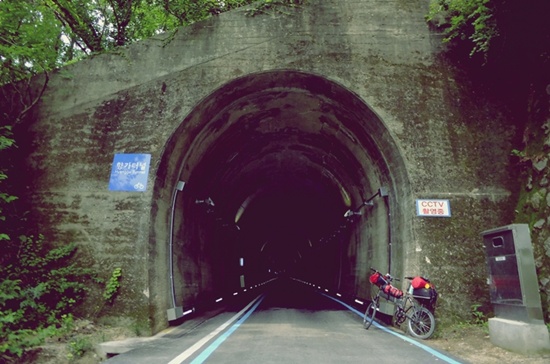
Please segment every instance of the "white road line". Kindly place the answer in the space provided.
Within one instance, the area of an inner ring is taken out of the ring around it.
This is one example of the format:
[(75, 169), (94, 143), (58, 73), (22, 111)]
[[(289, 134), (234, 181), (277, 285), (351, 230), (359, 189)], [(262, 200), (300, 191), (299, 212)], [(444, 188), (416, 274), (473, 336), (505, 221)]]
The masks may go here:
[(235, 321), (241, 317), (254, 303), (260, 299), (261, 295), (259, 295), (244, 308), (236, 314), (230, 319), (215, 330), (196, 343), (192, 346), (170, 361), (168, 364), (179, 364), (192, 355), (214, 337), (224, 330)]

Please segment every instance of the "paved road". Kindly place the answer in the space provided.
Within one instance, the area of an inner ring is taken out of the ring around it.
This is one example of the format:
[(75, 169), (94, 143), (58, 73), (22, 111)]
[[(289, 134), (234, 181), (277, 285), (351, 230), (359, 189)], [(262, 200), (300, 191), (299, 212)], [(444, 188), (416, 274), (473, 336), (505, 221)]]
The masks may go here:
[(455, 359), (434, 350), (410, 338), (379, 326), (374, 326), (367, 330), (362, 328), (362, 318), (355, 312), (334, 300), (323, 295), (298, 282), (279, 280), (268, 286), (262, 294), (245, 309), (243, 304), (199, 323), (193, 328), (176, 328), (159, 339), (141, 344), (138, 348), (107, 360), (107, 364), (146, 363), (240, 363), (407, 363), (459, 363)]

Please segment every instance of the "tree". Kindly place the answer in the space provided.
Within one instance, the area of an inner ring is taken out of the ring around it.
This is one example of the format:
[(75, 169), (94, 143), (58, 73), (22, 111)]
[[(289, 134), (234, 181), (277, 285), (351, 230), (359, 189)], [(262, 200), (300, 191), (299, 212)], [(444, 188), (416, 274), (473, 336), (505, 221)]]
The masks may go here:
[[(93, 54), (109, 51), (162, 32), (166, 32), (240, 6), (249, 4), (254, 0), (0, 0), (0, 248), (3, 252), (0, 256), (0, 361), (5, 362), (22, 355), (27, 348), (40, 344), (44, 339), (58, 332), (60, 326), (71, 322), (73, 307), (83, 299), (94, 273), (75, 264), (72, 259), (77, 247), (70, 243), (52, 244), (31, 226), (22, 226), (20, 215), (25, 208), (14, 208), (20, 202), (9, 181), (10, 172), (16, 173), (12, 161), (17, 151), (15, 130), (39, 101), (48, 84), (49, 72)], [(121, 272), (119, 267), (108, 282), (104, 298), (114, 300)], [(263, 11), (273, 6), (298, 3), (303, 0), (262, 0), (256, 10)]]
[(550, 62), (550, 24), (547, 20), (547, 15), (550, 11), (550, 2), (542, 0), (431, 0), (430, 9), (426, 17), (429, 23), (443, 32), (444, 42), (449, 44), (451, 48), (466, 53), (471, 57), (471, 61), (487, 66), (500, 72), (510, 72), (507, 76), (520, 74), (524, 77), (533, 78), (534, 74), (548, 76), (548, 66)]

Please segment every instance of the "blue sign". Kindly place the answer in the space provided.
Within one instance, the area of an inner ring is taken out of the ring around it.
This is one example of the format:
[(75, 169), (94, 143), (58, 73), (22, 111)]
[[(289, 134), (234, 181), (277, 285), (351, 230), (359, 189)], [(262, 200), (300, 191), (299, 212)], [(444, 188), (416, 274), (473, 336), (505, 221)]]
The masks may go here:
[(112, 166), (109, 185), (109, 190), (114, 191), (123, 191), (142, 192), (146, 191), (151, 155), (149, 154), (115, 154)]

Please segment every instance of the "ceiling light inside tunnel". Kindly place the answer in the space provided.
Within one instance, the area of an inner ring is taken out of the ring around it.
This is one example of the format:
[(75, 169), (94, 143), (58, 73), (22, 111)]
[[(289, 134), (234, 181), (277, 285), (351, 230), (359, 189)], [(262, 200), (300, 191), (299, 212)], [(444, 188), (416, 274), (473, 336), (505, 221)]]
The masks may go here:
[(351, 198), (348, 192), (347, 191), (340, 182), (331, 172), (324, 168), (322, 174), (332, 180), (338, 186), (342, 199), (343, 204), (347, 207), (351, 207)]
[(343, 186), (340, 186), (340, 191), (344, 205), (347, 207), (350, 207), (351, 205), (351, 199), (349, 194)]
[(242, 216), (247, 207), (252, 200), (257, 194), (256, 192), (255, 194), (248, 196), (239, 207), (235, 215), (234, 222), (237, 224)]

